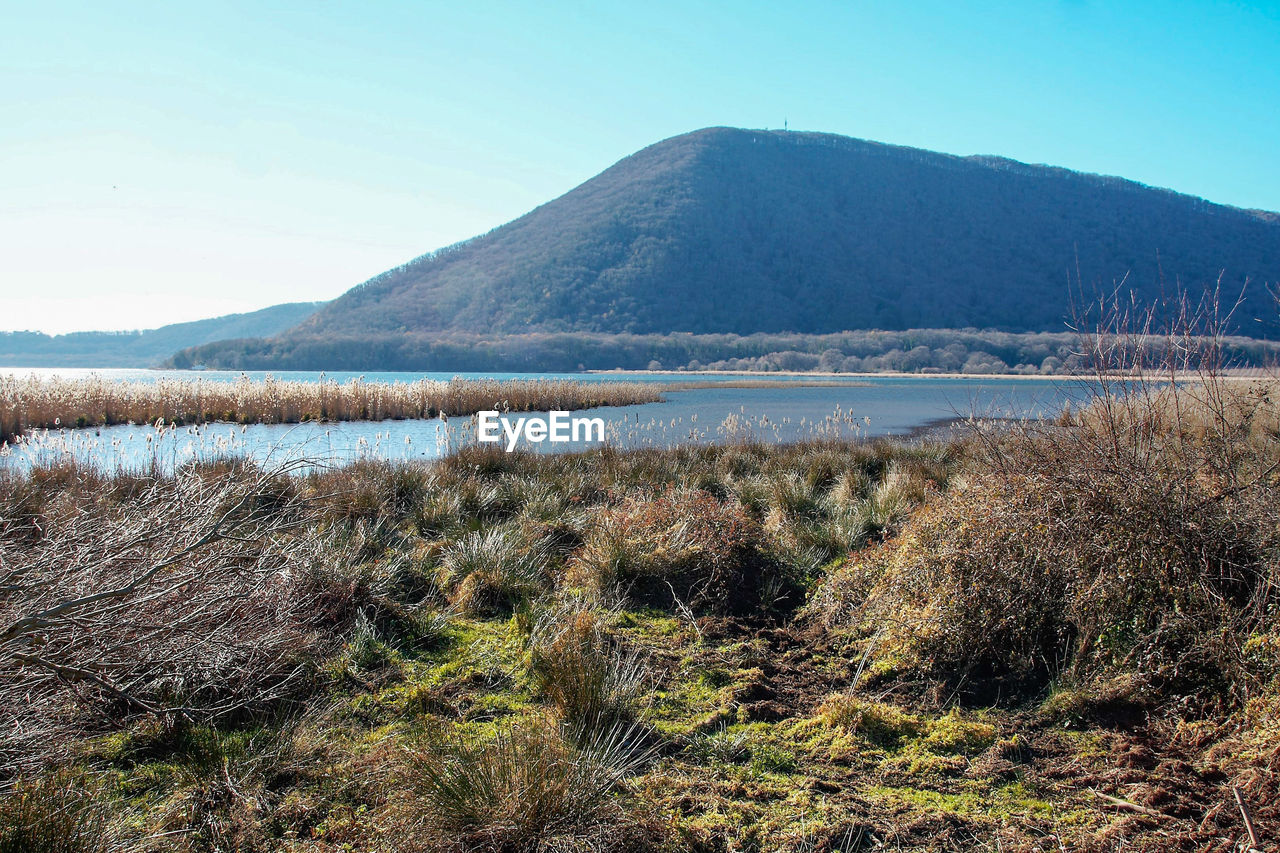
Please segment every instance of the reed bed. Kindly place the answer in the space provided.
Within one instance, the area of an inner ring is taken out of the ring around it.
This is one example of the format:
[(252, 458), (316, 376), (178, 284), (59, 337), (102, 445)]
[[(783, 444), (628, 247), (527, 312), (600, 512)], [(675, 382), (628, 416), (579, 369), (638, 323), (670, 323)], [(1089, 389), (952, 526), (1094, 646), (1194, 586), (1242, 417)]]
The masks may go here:
[(83, 379), (6, 377), (0, 377), (0, 442), (36, 429), (78, 428), (161, 421), (177, 425), (222, 421), (246, 424), (432, 418), (443, 414), (468, 416), (482, 410), (521, 411), (575, 410), (604, 406), (630, 405), (660, 401), (660, 389), (644, 383), (555, 380), (465, 380), (382, 383), (361, 380), (311, 382), (239, 379), (233, 382), (164, 379), (153, 382), (123, 382), (94, 377)]

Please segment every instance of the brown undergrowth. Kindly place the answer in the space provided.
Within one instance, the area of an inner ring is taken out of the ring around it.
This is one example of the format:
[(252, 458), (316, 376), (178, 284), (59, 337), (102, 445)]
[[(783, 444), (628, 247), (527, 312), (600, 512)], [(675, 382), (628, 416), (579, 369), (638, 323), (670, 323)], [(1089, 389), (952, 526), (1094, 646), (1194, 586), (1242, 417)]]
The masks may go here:
[(1275, 820), (1276, 751), (1261, 745), (1276, 733), (1268, 715), (1279, 695), (1276, 618), (1280, 610), (1280, 543), (1274, 519), (1280, 493), (1280, 413), (1274, 382), (1236, 383), (1223, 381), (1210, 353), (1195, 353), (1181, 369), (1116, 379), (1108, 370), (1115, 353), (1100, 353), (1092, 403), (1055, 421), (973, 434), (969, 465), (947, 494), (921, 508), (893, 539), (857, 553), (825, 578), (809, 606), (815, 618), (861, 645), (855, 695), (893, 694), (919, 707), (959, 704), (1036, 708), (1036, 721), (1091, 734), (1086, 756), (1061, 761), (1070, 751), (1033, 725), (1027, 747), (1051, 760), (1031, 764), (1061, 794), (1071, 793), (1125, 818), (1071, 836), (1080, 849), (1230, 849), (1242, 828), (1232, 789), (1237, 787), (1265, 824)]
[[(976, 435), (964, 443), (813, 442), (776, 448), (753, 444), (547, 456), (466, 448), (433, 465), (366, 463), (297, 477), (236, 465), (192, 467), (170, 477), (109, 477), (66, 465), (0, 480), (0, 549), (8, 584), (2, 598), (9, 637), (0, 688), (12, 697), (0, 850), (490, 851), (1231, 850), (1243, 831), (1230, 789), (1238, 787), (1268, 839), (1276, 832), (1277, 711), (1273, 491), (1270, 391), (1242, 391), (1191, 420), (1113, 418), (1125, 441), (1107, 446), (1106, 408), (1084, 410), (1056, 425)], [(48, 610), (109, 590), (104, 609)], [(1159, 411), (1188, 411), (1190, 396), (1168, 398), (1151, 388)]]

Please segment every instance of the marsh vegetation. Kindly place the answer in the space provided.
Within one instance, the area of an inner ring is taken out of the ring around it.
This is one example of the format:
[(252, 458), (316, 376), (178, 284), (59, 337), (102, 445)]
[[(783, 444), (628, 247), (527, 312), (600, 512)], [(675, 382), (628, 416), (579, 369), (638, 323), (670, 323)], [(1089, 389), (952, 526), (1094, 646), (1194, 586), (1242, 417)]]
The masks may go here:
[(435, 418), (440, 415), (470, 415), (485, 409), (517, 412), (579, 409), (653, 402), (660, 399), (659, 389), (642, 383), (553, 380), (470, 380), (398, 382), (334, 381), (305, 382), (276, 380), (223, 382), (163, 379), (153, 382), (117, 382), (94, 377), (78, 379), (0, 376), (0, 442), (33, 430), (155, 423), (178, 426), (214, 422), (285, 424), (304, 422)]
[(1275, 837), (1280, 804), (1280, 543), (1274, 519), (1280, 485), (1280, 403), (1274, 383), (1222, 383), (1210, 370), (1182, 384), (1101, 375), (1097, 401), (1052, 421), (974, 430), (955, 442), (814, 440), (776, 447), (755, 443), (548, 455), (463, 448), (432, 464), (365, 462), (330, 470), (265, 470), (246, 462), (196, 463), (171, 473), (106, 474), (72, 463), (4, 473), (0, 483), (0, 702), (1, 850), (701, 850), (1232, 850), (1245, 834), (1234, 790), (1265, 837)]

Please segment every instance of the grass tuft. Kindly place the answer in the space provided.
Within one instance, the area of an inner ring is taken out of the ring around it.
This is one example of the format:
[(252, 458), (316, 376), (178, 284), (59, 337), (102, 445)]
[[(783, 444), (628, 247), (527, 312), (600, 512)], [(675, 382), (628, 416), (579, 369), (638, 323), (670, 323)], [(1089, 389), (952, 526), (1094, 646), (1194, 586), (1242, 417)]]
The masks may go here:
[(567, 737), (561, 728), (544, 720), (526, 718), (519, 722), (497, 727), (489, 739), (447, 736), (421, 746), (410, 758), (411, 780), (420, 797), (423, 821), (432, 829), (446, 832), (459, 849), (525, 850), (545, 849), (565, 840), (607, 840), (625, 815), (614, 795), (621, 784), (649, 761), (652, 754), (638, 728), (621, 724), (599, 728), (586, 740)]

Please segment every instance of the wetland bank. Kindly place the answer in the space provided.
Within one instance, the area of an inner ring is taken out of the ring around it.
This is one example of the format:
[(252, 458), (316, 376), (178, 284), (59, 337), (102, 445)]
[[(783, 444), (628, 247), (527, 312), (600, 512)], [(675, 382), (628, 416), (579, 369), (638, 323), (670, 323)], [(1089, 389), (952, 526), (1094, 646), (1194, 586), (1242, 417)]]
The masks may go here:
[(227, 458), (115, 473), (69, 459), (0, 473), (0, 557), (3, 561), (2, 772), (16, 786), (0, 807), (0, 842), (15, 850), (993, 850), (1232, 849), (1245, 832), (1232, 792), (1237, 788), (1258, 827), (1275, 827), (1280, 650), (1275, 620), (1280, 549), (1274, 524), (1280, 443), (1273, 386), (1262, 383), (1209, 383), (1178, 389), (1145, 383), (1048, 422), (968, 430), (947, 441), (821, 437), (775, 445), (748, 436), (707, 444), (546, 454), (458, 445), (435, 462), (372, 459), (308, 471)]
[[(109, 371), (55, 378), (50, 371), (0, 382), (0, 419), (22, 434), (10, 441), (7, 465), (50, 464), (67, 457), (111, 471), (158, 467), (172, 470), (181, 464), (236, 456), (259, 460), (308, 457), (335, 464), (364, 459), (430, 459), (476, 440), (477, 423), (470, 413), (491, 408), (514, 422), (544, 418), (548, 409), (570, 410), (577, 416), (604, 419), (606, 443), (619, 448), (658, 447), (750, 439), (773, 443), (821, 438), (902, 435), (957, 417), (1043, 417), (1089, 397), (1078, 381), (978, 376), (947, 378), (926, 376), (780, 377), (748, 379), (734, 375), (637, 374), (620, 383), (613, 375), (565, 374), (532, 377), (400, 374), (338, 375), (294, 373), (276, 377), (232, 373), (191, 375), (173, 372)], [(562, 445), (527, 445), (540, 450), (589, 449), (597, 442), (573, 441)], [(271, 388), (288, 390), (283, 403), (270, 392)]]

